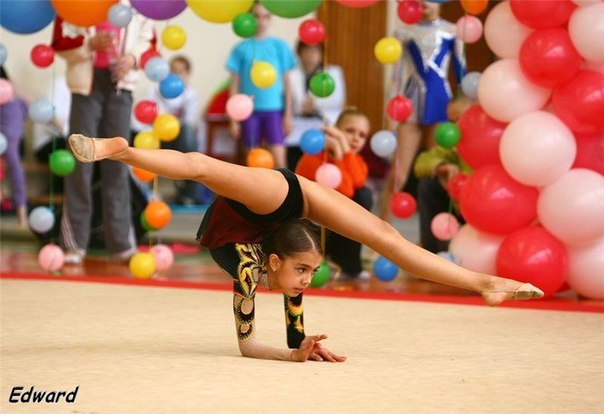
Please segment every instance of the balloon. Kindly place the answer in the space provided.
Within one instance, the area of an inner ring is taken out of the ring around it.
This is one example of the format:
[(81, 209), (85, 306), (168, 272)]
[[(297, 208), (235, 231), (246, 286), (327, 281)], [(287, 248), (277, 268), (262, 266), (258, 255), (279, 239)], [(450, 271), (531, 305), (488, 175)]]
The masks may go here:
[(241, 37), (246, 38), (252, 37), (256, 33), (257, 29), (257, 23), (256, 19), (253, 14), (249, 13), (241, 13), (235, 17), (235, 18), (232, 22), (232, 26), (234, 33)]
[(523, 114), (541, 109), (550, 97), (550, 90), (539, 87), (531, 83), (523, 74), (517, 61), (510, 59), (503, 59), (488, 66), (482, 74), (478, 87), (478, 96), (480, 104), (486, 113), (499, 121), (508, 122)]
[(317, 288), (324, 286), (329, 280), (331, 275), (331, 270), (327, 262), (323, 261), (321, 265), (313, 275), (311, 282), (311, 286)]
[(342, 175), (340, 169), (336, 165), (329, 163), (325, 163), (318, 168), (315, 175), (315, 181), (322, 184), (334, 189), (338, 187), (341, 183), (342, 179)]
[(51, 243), (44, 245), (38, 255), (38, 262), (41, 268), (48, 272), (56, 271), (62, 268), (64, 264), (64, 253), (60, 247), (55, 244)]
[(399, 270), (397, 266), (389, 260), (384, 257), (379, 257), (373, 264), (373, 270), (377, 278), (382, 281), (387, 282), (394, 280), (398, 274)]
[(476, 15), (482, 13), (488, 6), (488, 0), (461, 0), (461, 5), (464, 11), (465, 11), (469, 14)]
[(457, 263), (464, 268), (477, 272), (491, 274), (495, 274), (497, 252), (505, 236), (497, 235), (480, 231), (469, 224), (464, 224), (450, 242), (449, 251), (455, 258)]
[(459, 264), (457, 260), (450, 252), (446, 251), (440, 251), (442, 252), (438, 252), (437, 255), (453, 263), (458, 264)]
[(592, 170), (604, 175), (604, 133), (598, 133), (600, 134), (586, 135), (576, 135), (577, 150), (577, 154), (572, 168), (583, 168)]
[(210, 22), (217, 23), (225, 23), (230, 22), (237, 16), (242, 13), (246, 13), (253, 5), (253, 0), (231, 0), (227, 1), (221, 0), (186, 0), (191, 10), (201, 18)]
[(64, 20), (77, 26), (87, 27), (97, 25), (107, 20), (109, 9), (120, 0), (106, 0), (84, 1), (78, 1), (52, 0), (52, 4), (57, 14)]
[(252, 100), (250, 96), (243, 94), (236, 94), (229, 97), (226, 104), (226, 112), (230, 118), (236, 121), (242, 121), (248, 118), (252, 113), (254, 108)]
[(442, 212), (433, 217), (431, 224), (431, 230), (433, 235), (439, 240), (446, 241), (451, 239), (459, 232), (460, 224), (456, 217), (450, 213)]
[(478, 94), (478, 86), (482, 73), (474, 71), (473, 72), (469, 72), (462, 78), (461, 87), (464, 94), (469, 98), (476, 99)]
[(187, 6), (184, 0), (131, 0), (132, 7), (136, 9), (138, 12), (144, 16), (154, 20), (166, 20), (175, 17), (185, 10)]
[(322, 130), (316, 129), (308, 129), (301, 135), (300, 142), (300, 147), (301, 151), (307, 154), (311, 155), (315, 155), (323, 151), (325, 147), (326, 138)]
[(146, 75), (150, 80), (158, 82), (162, 81), (167, 78), (170, 73), (170, 66), (167, 60), (159, 56), (150, 58), (146, 63), (144, 71)]
[(187, 38), (186, 33), (182, 27), (177, 25), (170, 25), (165, 28), (162, 33), (162, 44), (169, 49), (173, 50), (177, 50), (183, 47), (186, 42)]
[(384, 64), (389, 64), (398, 62), (402, 54), (402, 49), (401, 42), (397, 38), (393, 37), (384, 37), (377, 42), (374, 48), (374, 54), (378, 61)]
[(467, 15), (458, 19), (456, 23), (456, 32), (457, 38), (467, 44), (471, 44), (477, 42), (482, 36), (483, 30), (483, 26), (481, 21), (476, 17), (471, 15)]
[(316, 10), (322, 1), (323, 0), (290, 0), (286, 1), (280, 0), (260, 0), (260, 3), (273, 14), (285, 18), (297, 18), (308, 14)]
[[(8, 146), (8, 143), (5, 135), (1, 132), (0, 133), (0, 155), (4, 154)], [(0, 165), (0, 171), (2, 172), (2, 176), (0, 176), (0, 180), (4, 179), (4, 174), (3, 176), (4, 170), (4, 169), (2, 165)]]
[(566, 281), (568, 285), (580, 295), (591, 299), (604, 300), (604, 253), (604, 237), (595, 243), (583, 246), (568, 246), (569, 268), (569, 273)]
[(5, 103), (13, 99), (14, 95), (14, 91), (11, 82), (6, 79), (1, 79), (0, 77), (0, 105)]
[(476, 168), (486, 165), (493, 164), (500, 164), (499, 147), (500, 140), (506, 125), (490, 117), (482, 108), (479, 104), (475, 104), (465, 111), (458, 120), (457, 123), (461, 133), (461, 138), (457, 146), (458, 153), (464, 161), (471, 167)]
[(555, 112), (566, 125), (574, 132), (580, 134), (590, 134), (604, 132), (604, 90), (604, 74), (588, 70), (582, 70), (569, 82), (562, 86), (554, 90), (552, 100)]
[(55, 223), (55, 217), (51, 210), (46, 207), (40, 206), (33, 209), (30, 213), (28, 217), (29, 227), (34, 231), (42, 234), (46, 233), (52, 229)]
[(166, 271), (171, 267), (174, 261), (174, 255), (171, 249), (166, 245), (162, 244), (158, 244), (151, 247), (150, 251), (155, 261), (155, 271), (160, 272)]
[(353, 8), (362, 8), (367, 7), (374, 4), (378, 2), (380, 0), (335, 0), (339, 3), (345, 6)]
[(388, 130), (382, 130), (377, 132), (371, 137), (370, 142), (370, 147), (373, 152), (377, 155), (381, 157), (388, 157), (393, 153), (396, 148), (397, 142), (396, 136), (392, 132)]
[(423, 11), (422, 6), (420, 2), (416, 0), (403, 0), (398, 3), (397, 13), (400, 20), (408, 24), (413, 24), (420, 21), (423, 15)]
[(123, 28), (127, 26), (131, 21), (133, 17), (133, 13), (131, 8), (123, 4), (118, 3), (112, 6), (109, 10), (108, 19), (111, 24), (116, 27)]
[(166, 78), (161, 81), (159, 85), (159, 89), (161, 96), (168, 99), (175, 98), (179, 96), (183, 93), (184, 89), (184, 83), (182, 79), (178, 76), (172, 73), (170, 73)]
[(573, 43), (580, 55), (587, 60), (597, 62), (604, 62), (604, 47), (600, 39), (604, 39), (604, 3), (600, 3), (602, 2), (585, 7), (581, 7), (574, 12), (571, 17), (568, 26), (568, 32)]
[(259, 88), (267, 88), (273, 85), (277, 78), (277, 73), (274, 67), (270, 63), (263, 61), (257, 61), (253, 63), (250, 74), (251, 76), (252, 83)]
[(49, 0), (31, 0), (27, 1), (19, 0), (0, 0), (0, 25), (5, 29), (18, 34), (31, 34), (40, 31), (50, 24), (55, 18), (55, 11)]
[(33, 63), (40, 68), (44, 68), (50, 66), (54, 61), (54, 50), (49, 45), (40, 44), (33, 47), (30, 53), (30, 57)]
[(153, 129), (155, 136), (159, 138), (161, 141), (165, 141), (170, 142), (177, 138), (180, 131), (180, 121), (174, 115), (168, 114), (159, 114), (153, 123)]
[(144, 211), (145, 217), (148, 224), (154, 228), (160, 229), (166, 226), (171, 220), (172, 214), (169, 206), (165, 203), (161, 201), (157, 200), (151, 200), (147, 205)]
[(528, 226), (536, 217), (538, 191), (533, 187), (529, 187), (517, 182), (507, 174), (503, 167), (496, 165), (487, 165), (475, 170), (464, 185), (460, 199), (460, 207), (464, 219), (473, 226), (482, 231), (499, 234), (506, 234), (520, 228)]
[(324, 98), (331, 95), (335, 89), (335, 82), (332, 76), (325, 72), (317, 72), (312, 76), (310, 80), (309, 87), (310, 91), (316, 96), (320, 98)]
[(534, 29), (542, 29), (560, 27), (566, 23), (576, 7), (573, 3), (567, 0), (554, 0), (539, 1), (529, 0), (510, 0), (511, 9), (515, 17), (522, 23)]
[(387, 105), (387, 114), (393, 121), (402, 122), (406, 121), (413, 111), (413, 107), (411, 102), (408, 98), (404, 96), (399, 95), (390, 99)]
[(50, 155), (49, 160), (49, 166), (52, 173), (59, 176), (65, 176), (71, 174), (75, 170), (76, 166), (76, 161), (72, 153), (67, 150), (63, 149), (58, 149), (53, 151)]
[(160, 53), (153, 46), (141, 54), (140, 61), (140, 66), (143, 70), (145, 69), (147, 64), (152, 58), (157, 57), (161, 57)]
[(460, 198), (463, 187), (467, 181), (468, 175), (462, 173), (458, 173), (449, 179), (447, 183), (447, 189), (449, 196), (452, 200), (457, 202)]
[(247, 165), (250, 167), (263, 168), (267, 168), (271, 169), (274, 168), (275, 164), (274, 158), (271, 152), (263, 148), (254, 148), (249, 151), (247, 158)]
[(135, 148), (152, 149), (159, 149), (161, 145), (160, 140), (150, 131), (139, 131), (135, 136), (133, 141), (133, 145)]
[(136, 119), (141, 122), (145, 124), (152, 124), (156, 117), (157, 117), (158, 111), (157, 103), (151, 100), (140, 100), (135, 106), (134, 111)]
[(5, 64), (7, 59), (8, 53), (5, 46), (2, 44), (0, 44), (0, 66)]
[(437, 127), (435, 131), (435, 135), (436, 141), (439, 145), (445, 148), (453, 148), (459, 142), (460, 138), (460, 130), (456, 124), (452, 122), (441, 122)]
[(560, 28), (536, 30), (526, 38), (520, 49), (519, 60), (523, 74), (534, 84), (547, 88), (553, 88), (562, 85), (576, 76), (583, 60), (574, 47), (566, 29)]
[(147, 279), (151, 277), (156, 270), (155, 265), (155, 260), (152, 254), (150, 253), (139, 252), (132, 256), (129, 263), (129, 269), (131, 273), (135, 278), (140, 279)]
[(325, 30), (323, 24), (319, 20), (313, 19), (307, 19), (302, 22), (299, 27), (298, 32), (301, 41), (306, 44), (311, 45), (315, 45), (321, 43), (325, 38)]
[(390, 208), (392, 212), (395, 216), (399, 218), (404, 219), (411, 217), (416, 211), (417, 205), (416, 201), (412, 195), (406, 192), (394, 192), (391, 197), (390, 204)]
[(159, 229), (152, 227), (154, 226), (149, 225), (146, 219), (145, 215), (145, 211), (143, 211), (140, 216), (140, 223), (142, 227), (144, 230), (154, 232), (152, 231), (156, 231)]
[(576, 155), (576, 143), (573, 134), (556, 116), (546, 112), (538, 111), (518, 117), (508, 125), (503, 134), (500, 144), (500, 154), (503, 167), (516, 180), (526, 185), (539, 186), (549, 185), (570, 170)]
[(32, 103), (29, 107), (28, 112), (29, 116), (34, 122), (41, 123), (47, 123), (51, 121), (54, 117), (54, 107), (52, 103), (47, 100), (43, 99), (38, 99)]
[(133, 173), (140, 181), (145, 182), (149, 182), (153, 180), (157, 177), (157, 174), (135, 167), (133, 167)]
[(531, 33), (532, 29), (520, 23), (513, 14), (510, 7), (509, 1), (504, 1), (498, 3), (490, 12), (486, 19), (484, 27), (484, 36), (487, 44), (492, 51), (498, 56), (502, 58), (518, 58), (520, 47), (526, 37)]
[(604, 184), (604, 177), (596, 172), (585, 169), (572, 169), (552, 184), (542, 189), (537, 206), (539, 220), (546, 229), (567, 245), (574, 245), (589, 244), (604, 236)]

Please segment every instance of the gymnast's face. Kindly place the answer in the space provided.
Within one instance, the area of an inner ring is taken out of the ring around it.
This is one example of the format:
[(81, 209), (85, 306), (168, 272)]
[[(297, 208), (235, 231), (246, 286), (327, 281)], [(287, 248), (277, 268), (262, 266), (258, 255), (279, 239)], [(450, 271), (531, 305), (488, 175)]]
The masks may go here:
[(303, 290), (309, 286), (315, 272), (320, 266), (322, 262), (322, 257), (321, 253), (315, 250), (305, 251), (281, 258), (274, 254), (269, 255), (269, 262), (267, 267), (270, 289), (281, 289), (287, 296), (294, 297), (298, 296)]

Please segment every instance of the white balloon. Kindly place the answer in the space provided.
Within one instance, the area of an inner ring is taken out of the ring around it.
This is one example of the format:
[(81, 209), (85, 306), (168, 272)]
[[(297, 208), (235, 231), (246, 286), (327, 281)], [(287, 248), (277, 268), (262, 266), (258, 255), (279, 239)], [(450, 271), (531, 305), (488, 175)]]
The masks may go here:
[(484, 27), (484, 36), (487, 44), (492, 51), (498, 56), (502, 58), (518, 58), (520, 48), (523, 42), (533, 30), (519, 22), (513, 14), (508, 1), (504, 1), (498, 3), (487, 16)]
[(1, 132), (0, 133), (0, 155), (4, 154), (8, 146), (8, 143), (5, 135)]
[(377, 155), (381, 157), (388, 157), (393, 153), (396, 148), (397, 140), (395, 136), (391, 131), (386, 130), (382, 130), (375, 133), (371, 138), (370, 142), (370, 146), (373, 152)]
[(600, 62), (604, 61), (604, 3), (600, 3), (584, 7), (577, 8), (570, 17), (568, 26), (568, 30), (572, 43), (583, 58), (589, 61)]
[(604, 238), (592, 244), (584, 246), (568, 246), (569, 268), (569, 274), (567, 278), (568, 285), (580, 295), (593, 299), (604, 300)]
[(453, 256), (458, 264), (467, 269), (478, 272), (490, 274), (495, 274), (496, 270), (496, 259), (499, 248), (505, 236), (501, 235), (497, 235), (480, 231), (468, 224), (464, 224), (450, 242), (449, 251)]

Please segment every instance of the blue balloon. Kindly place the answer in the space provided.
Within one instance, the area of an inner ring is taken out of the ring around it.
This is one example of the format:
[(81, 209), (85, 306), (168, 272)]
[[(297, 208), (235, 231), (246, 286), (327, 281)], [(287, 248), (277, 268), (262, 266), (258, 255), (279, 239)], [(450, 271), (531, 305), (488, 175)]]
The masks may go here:
[(109, 20), (114, 26), (122, 28), (127, 26), (131, 22), (133, 15), (132, 9), (124, 4), (117, 3), (109, 9), (108, 18)]
[(459, 264), (457, 259), (455, 258), (453, 254), (447, 251), (441, 251), (437, 253), (437, 255), (453, 263), (458, 264)]
[(184, 83), (180, 77), (176, 75), (171, 73), (165, 79), (160, 82), (159, 89), (161, 96), (168, 99), (175, 98), (182, 94), (184, 90)]
[(167, 60), (161, 57), (153, 57), (146, 63), (144, 71), (146, 75), (149, 79), (153, 81), (160, 82), (167, 78), (170, 73), (170, 66)]
[(52, 103), (47, 100), (43, 99), (38, 99), (31, 104), (28, 111), (29, 116), (34, 122), (41, 123), (47, 123), (51, 121), (54, 117), (54, 107)]
[(12, 32), (19, 34), (29, 34), (37, 32), (43, 29), (53, 21), (56, 15), (55, 11), (51, 4), (50, 0), (0, 0), (0, 26)]
[(379, 280), (387, 282), (395, 279), (398, 274), (399, 269), (396, 265), (384, 257), (380, 257), (373, 263), (373, 269), (376, 276)]
[(2, 44), (0, 44), (0, 65), (4, 65), (7, 59), (8, 53), (6, 47)]
[(310, 155), (315, 155), (321, 152), (325, 147), (326, 138), (324, 134), (321, 130), (317, 129), (309, 129), (302, 134), (300, 141), (300, 147), (303, 152)]

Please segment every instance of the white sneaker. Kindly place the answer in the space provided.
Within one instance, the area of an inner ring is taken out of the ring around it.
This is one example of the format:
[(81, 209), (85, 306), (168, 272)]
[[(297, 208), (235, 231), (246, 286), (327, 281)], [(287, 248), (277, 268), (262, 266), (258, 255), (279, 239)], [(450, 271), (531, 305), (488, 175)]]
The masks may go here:
[(84, 258), (86, 254), (86, 251), (82, 249), (70, 249), (65, 253), (64, 262), (66, 264), (78, 265), (82, 264)]
[(115, 262), (126, 263), (128, 263), (132, 256), (139, 252), (136, 248), (132, 248), (127, 250), (116, 253), (111, 255), (111, 260)]

